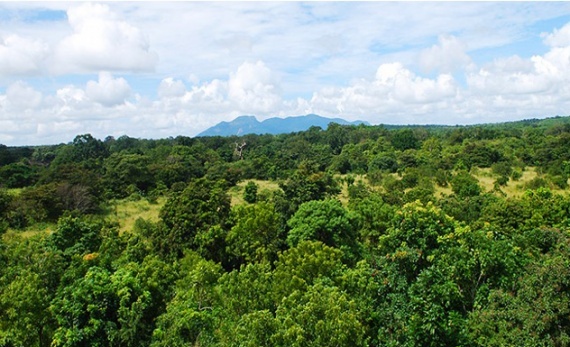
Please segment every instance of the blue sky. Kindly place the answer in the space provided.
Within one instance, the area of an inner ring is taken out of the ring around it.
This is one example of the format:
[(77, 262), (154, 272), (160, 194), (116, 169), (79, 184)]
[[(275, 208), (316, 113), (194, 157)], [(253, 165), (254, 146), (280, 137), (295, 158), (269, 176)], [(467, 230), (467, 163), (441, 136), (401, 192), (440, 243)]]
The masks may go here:
[(379, 124), (468, 124), (570, 115), (570, 2), (298, 2), (281, 2), (0, 2), (0, 143), (8, 145), (31, 145), (69, 142), (78, 134), (89, 133), (98, 138), (126, 135), (143, 138), (160, 138), (180, 135), (193, 136), (219, 122), (250, 113), (261, 119), (311, 113)]

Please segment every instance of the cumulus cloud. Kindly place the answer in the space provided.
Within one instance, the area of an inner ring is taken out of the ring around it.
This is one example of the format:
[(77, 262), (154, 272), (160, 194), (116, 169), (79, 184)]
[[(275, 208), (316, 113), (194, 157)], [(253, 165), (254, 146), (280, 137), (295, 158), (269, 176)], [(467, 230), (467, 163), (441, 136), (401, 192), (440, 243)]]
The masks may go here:
[(71, 85), (70, 86), (66, 86), (57, 90), (53, 106), (54, 106), (54, 112), (58, 115), (67, 114), (71, 111), (86, 109), (92, 106), (92, 104), (86, 94), (84, 90)]
[(57, 72), (94, 71), (104, 70), (111, 71), (121, 70), (130, 71), (144, 71), (153, 70), (158, 58), (157, 54), (151, 50), (147, 37), (136, 27), (122, 20), (105, 5), (85, 3), (80, 6), (72, 8), (67, 11), (69, 22), (73, 30), (73, 34), (63, 39), (56, 48), (55, 60)]
[(42, 67), (42, 63), (48, 52), (48, 48), (47, 44), (41, 41), (23, 37), (12, 34), (4, 37), (0, 36), (0, 76), (26, 75), (36, 73), (40, 71)]
[[(457, 86), (452, 76), (448, 74), (442, 74), (433, 79), (426, 78), (418, 76), (398, 62), (379, 65), (373, 80), (357, 80), (347, 87), (341, 88), (328, 87), (314, 94), (311, 100), (312, 111), (329, 115), (340, 114), (357, 115), (375, 115), (384, 116), (388, 114), (417, 114), (445, 106), (449, 100), (457, 95)], [(395, 118), (391, 120), (398, 122)]]
[(192, 103), (204, 105), (204, 104), (208, 104), (214, 107), (218, 107), (223, 105), (221, 104), (228, 104), (228, 100), (227, 96), (228, 92), (228, 82), (215, 79), (210, 82), (205, 83), (200, 86), (195, 86), (181, 98), (186, 103)]
[(559, 29), (555, 29), (552, 33), (542, 33), (541, 35), (543, 38), (545, 44), (551, 47), (563, 47), (570, 46), (570, 23), (568, 23)]
[(460, 40), (453, 36), (445, 35), (440, 35), (437, 44), (420, 52), (419, 57), (419, 65), (426, 71), (438, 71), (448, 73), (453, 72), (472, 64), (471, 58), (465, 53), (466, 47)]
[(565, 86), (570, 82), (570, 45), (565, 47), (554, 47), (544, 55), (536, 55), (527, 60), (516, 57), (497, 60), (473, 73), (467, 74), (467, 81), (469, 89), (474, 95), (499, 95), (507, 99), (530, 94), (540, 95), (548, 93), (552, 96), (563, 96), (559, 93), (566, 90)]
[(158, 95), (160, 98), (177, 97), (183, 96), (186, 92), (186, 88), (183, 82), (179, 80), (175, 80), (170, 77), (169, 78), (163, 79), (160, 83), (158, 90)]
[(269, 112), (275, 109), (281, 102), (277, 85), (276, 80), (271, 71), (263, 62), (259, 61), (254, 64), (246, 62), (240, 66), (235, 73), (231, 73), (228, 86), (229, 90), (229, 99), (233, 101), (239, 105), (240, 109), (247, 110), (251, 112)]
[(89, 99), (102, 105), (109, 107), (123, 104), (129, 96), (131, 92), (130, 86), (124, 78), (114, 78), (109, 72), (100, 72), (98, 81), (89, 81), (86, 86), (86, 94)]
[(34, 109), (40, 106), (42, 99), (42, 94), (29, 86), (25, 83), (21, 81), (17, 81), (9, 86), (6, 92), (6, 96), (7, 106), (15, 110), (25, 110)]

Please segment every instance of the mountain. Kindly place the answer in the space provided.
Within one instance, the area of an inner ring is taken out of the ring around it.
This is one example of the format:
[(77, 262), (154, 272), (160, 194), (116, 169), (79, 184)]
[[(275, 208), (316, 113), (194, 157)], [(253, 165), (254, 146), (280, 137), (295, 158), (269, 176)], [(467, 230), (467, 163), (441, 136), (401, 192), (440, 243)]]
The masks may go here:
[(339, 118), (328, 118), (312, 114), (309, 115), (289, 117), (285, 118), (270, 118), (260, 122), (253, 116), (240, 116), (230, 122), (224, 121), (212, 127), (197, 135), (198, 136), (226, 136), (252, 134), (276, 134), (296, 132), (306, 130), (313, 126), (317, 126), (326, 129), (329, 123), (337, 123), (341, 125), (357, 125), (362, 124), (369, 125), (369, 123), (361, 121), (350, 122)]

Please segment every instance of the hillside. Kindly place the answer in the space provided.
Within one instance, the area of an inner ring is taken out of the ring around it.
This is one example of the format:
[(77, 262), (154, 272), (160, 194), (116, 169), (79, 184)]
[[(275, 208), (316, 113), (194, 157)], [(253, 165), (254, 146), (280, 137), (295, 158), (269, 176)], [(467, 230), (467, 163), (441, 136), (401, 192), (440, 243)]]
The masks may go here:
[(240, 116), (230, 122), (222, 122), (202, 132), (197, 136), (225, 136), (253, 134), (282, 134), (307, 130), (311, 127), (314, 126), (326, 129), (330, 123), (336, 123), (342, 125), (348, 125), (369, 124), (361, 121), (350, 122), (339, 118), (327, 118), (312, 114), (308, 115), (288, 117), (284, 118), (270, 118), (260, 122), (255, 116)]

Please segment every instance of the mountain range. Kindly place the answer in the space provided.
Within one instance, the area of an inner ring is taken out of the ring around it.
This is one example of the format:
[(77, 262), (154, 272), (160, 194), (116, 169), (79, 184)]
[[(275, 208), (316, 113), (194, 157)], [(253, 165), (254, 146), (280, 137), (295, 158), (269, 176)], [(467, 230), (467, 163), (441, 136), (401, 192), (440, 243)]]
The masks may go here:
[(212, 127), (211, 127), (196, 136), (226, 136), (252, 134), (278, 134), (295, 132), (307, 130), (313, 126), (317, 126), (326, 129), (330, 123), (336, 123), (342, 125), (357, 125), (362, 124), (369, 125), (369, 123), (362, 121), (357, 121), (351, 122), (338, 118), (328, 118), (313, 114), (280, 118), (275, 117), (267, 119), (261, 122), (257, 120), (255, 116), (240, 116), (230, 122), (223, 121)]

